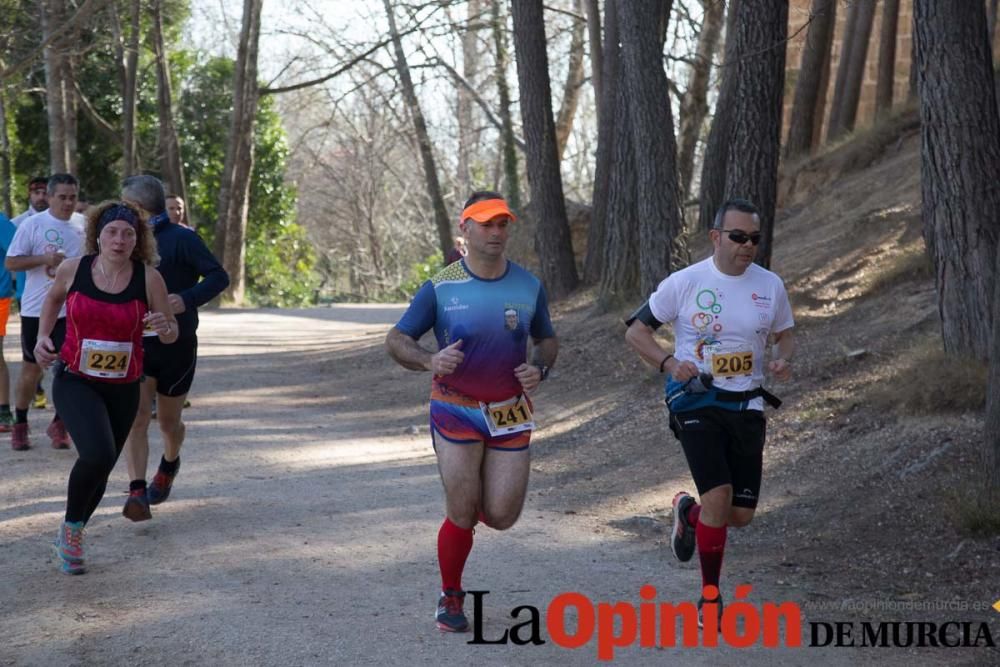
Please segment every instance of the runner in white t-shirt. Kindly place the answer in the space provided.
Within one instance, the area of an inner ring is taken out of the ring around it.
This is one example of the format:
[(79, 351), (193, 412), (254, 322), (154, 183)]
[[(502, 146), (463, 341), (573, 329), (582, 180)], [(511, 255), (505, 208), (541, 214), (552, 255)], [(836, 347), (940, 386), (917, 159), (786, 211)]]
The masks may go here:
[[(78, 189), (78, 181), (71, 174), (55, 174), (47, 181), (49, 209), (28, 218), (19, 226), (7, 252), (5, 266), (9, 271), (27, 271), (26, 285), (21, 300), (21, 330), (23, 363), (15, 394), (15, 421), (10, 445), (16, 450), (27, 450), (30, 446), (27, 416), (29, 404), (43, 371), (35, 361), (34, 352), (42, 304), (49, 289), (53, 283), (56, 269), (64, 259), (80, 256), (83, 248), (83, 217), (75, 213)], [(57, 413), (47, 429), (53, 448), (64, 449), (70, 447), (70, 439)], [(61, 346), (65, 330), (65, 308), (63, 308), (51, 337), (57, 349)]]
[[(673, 499), (674, 521), (671, 548), (678, 561), (689, 561), (697, 547), (701, 565), (703, 593), (698, 609), (708, 602), (721, 617), (722, 601), (718, 590), (727, 528), (748, 526), (758, 504), (765, 436), (764, 400), (776, 407), (781, 402), (762, 388), (766, 371), (778, 381), (791, 377), (790, 359), (794, 351), (793, 316), (783, 282), (777, 275), (753, 263), (761, 237), (759, 212), (750, 202), (733, 198), (719, 208), (710, 235), (714, 249), (711, 257), (668, 276), (629, 321), (626, 339), (645, 361), (668, 373), (666, 399), (670, 412), (670, 428), (681, 442), (701, 503), (683, 491)], [(675, 351), (668, 354), (654, 339), (654, 330), (666, 322), (673, 326)], [(766, 360), (769, 339), (774, 343), (770, 361)]]
[(21, 222), (34, 215), (47, 209), (48, 205), (48, 198), (47, 189), (48, 177), (38, 176), (31, 179), (28, 186), (29, 192), (29, 208), (11, 220), (15, 227), (19, 226)]
[[(29, 181), (29, 206), (27, 210), (11, 220), (15, 228), (28, 218), (48, 208), (48, 195), (47, 191), (48, 181), (48, 176), (36, 176)], [(47, 399), (41, 380), (39, 378), (33, 403), (33, 408), (44, 409), (47, 405)], [(16, 277), (16, 296), (20, 310), (20, 300), (23, 293), (26, 277), (24, 272), (17, 272)], [(13, 416), (11, 416), (11, 427), (13, 424)], [(0, 406), (1, 412), (3, 406)]]

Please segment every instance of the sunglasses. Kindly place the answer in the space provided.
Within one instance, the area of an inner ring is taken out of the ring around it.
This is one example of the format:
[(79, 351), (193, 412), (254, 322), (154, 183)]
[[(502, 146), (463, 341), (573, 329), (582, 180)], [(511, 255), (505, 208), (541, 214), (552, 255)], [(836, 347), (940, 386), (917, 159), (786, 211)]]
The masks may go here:
[(762, 236), (760, 232), (747, 233), (741, 230), (721, 230), (722, 233), (726, 233), (731, 241), (739, 245), (743, 245), (749, 240), (753, 246), (757, 246), (760, 243)]

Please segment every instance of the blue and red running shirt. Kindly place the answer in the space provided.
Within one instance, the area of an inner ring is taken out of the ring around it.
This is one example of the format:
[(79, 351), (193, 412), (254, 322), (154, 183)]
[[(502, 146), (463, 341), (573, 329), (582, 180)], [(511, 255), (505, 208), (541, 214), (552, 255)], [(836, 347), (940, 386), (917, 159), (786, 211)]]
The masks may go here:
[(537, 340), (555, 336), (548, 309), (547, 296), (541, 281), (519, 265), (508, 261), (505, 273), (497, 279), (484, 279), (473, 274), (463, 259), (447, 266), (421, 286), (396, 328), (416, 341), (433, 327), (439, 350), (461, 339), (464, 361), (448, 376), (435, 376), (433, 393), (436, 399), (447, 401), (452, 394), (456, 403), (468, 398), (484, 402), (501, 401), (518, 395), (523, 391), (513, 369), (526, 362), (528, 335)]

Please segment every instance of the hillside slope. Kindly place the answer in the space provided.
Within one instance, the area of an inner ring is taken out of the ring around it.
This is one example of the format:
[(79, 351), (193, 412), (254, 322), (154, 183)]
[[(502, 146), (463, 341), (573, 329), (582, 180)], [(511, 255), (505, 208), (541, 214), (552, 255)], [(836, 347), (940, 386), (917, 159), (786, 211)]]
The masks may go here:
[[(1000, 596), (995, 576), (1000, 570), (1000, 537), (968, 537), (959, 528), (969, 486), (979, 462), (984, 374), (975, 366), (957, 365), (950, 374), (941, 369), (955, 365), (941, 358), (933, 276), (921, 241), (919, 130), (912, 114), (810, 163), (796, 166), (795, 179), (782, 182), (783, 207), (776, 225), (773, 268), (786, 280), (795, 312), (799, 345), (793, 382), (773, 387), (786, 402), (780, 410), (770, 413), (761, 509), (751, 528), (730, 532), (724, 589), (749, 580), (761, 600), (788, 587), (814, 620), (988, 621), (1000, 641), (1000, 617), (988, 607)], [(676, 490), (693, 489), (678, 442), (667, 431), (662, 400), (662, 377), (640, 363), (624, 342), (623, 313), (597, 314), (590, 290), (557, 307), (557, 330), (563, 342), (558, 368), (539, 400), (547, 427), (539, 433), (532, 487), (534, 502), (575, 513), (611, 504), (621, 517), (608, 526), (663, 545), (665, 567), (674, 567), (667, 549), (670, 501)], [(1000, 652), (974, 649), (931, 651), (937, 664), (998, 664)], [(869, 650), (851, 660), (884, 660), (886, 654)], [(703, 243), (696, 259), (709, 254)]]

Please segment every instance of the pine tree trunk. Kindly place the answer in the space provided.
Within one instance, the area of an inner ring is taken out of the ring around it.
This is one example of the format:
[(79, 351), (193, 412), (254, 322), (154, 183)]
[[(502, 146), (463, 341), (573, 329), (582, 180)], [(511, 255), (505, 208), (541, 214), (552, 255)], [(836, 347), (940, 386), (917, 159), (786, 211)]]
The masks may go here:
[(899, 6), (899, 0), (885, 0), (883, 8), (879, 50), (878, 73), (876, 95), (876, 119), (884, 118), (891, 113), (893, 102), (893, 92), (895, 77), (895, 64)]
[(723, 202), (726, 195), (726, 181), (728, 149), (732, 133), (733, 120), (732, 105), (736, 89), (738, 85), (737, 70), (740, 55), (737, 50), (736, 29), (736, 18), (743, 0), (731, 0), (727, 16), (726, 29), (725, 59), (722, 67), (720, 92), (716, 104), (715, 113), (706, 146), (702, 169), (699, 196), (699, 226), (705, 230), (710, 229), (717, 209)]
[(230, 285), (223, 295), (223, 301), (239, 304), (244, 301), (245, 287), (246, 226), (249, 203), (250, 180), (254, 161), (254, 139), (258, 97), (257, 66), (262, 0), (244, 0), (243, 17), (234, 78), (234, 97), (232, 121), (219, 197), (219, 216), (216, 235), (216, 251), (230, 278)]
[[(73, 106), (72, 99), (75, 95), (71, 85), (69, 66), (64, 38), (54, 40), (44, 50), (44, 65), (46, 77), (46, 104), (48, 124), (50, 173), (70, 173), (75, 171), (75, 130), (69, 126), (75, 125), (75, 117), (70, 117)], [(66, 19), (67, 12), (64, 0), (45, 0), (42, 5), (42, 25), (43, 39), (48, 39), (49, 35), (60, 27)]]
[(733, 129), (727, 160), (726, 192), (731, 196), (741, 196), (753, 202), (760, 209), (762, 238), (757, 255), (757, 263), (766, 268), (770, 266), (771, 251), (776, 200), (784, 83), (788, 4), (785, 0), (742, 0), (735, 36), (738, 52), (759, 54), (754, 57), (740, 59), (736, 69), (738, 84), (732, 103)]
[[(991, 48), (996, 38), (996, 29), (998, 9), (998, 0), (988, 0), (987, 19), (987, 29)], [(994, 60), (997, 60), (996, 55), (994, 55)]]
[[(456, 172), (456, 189), (463, 198), (472, 189), (471, 182), (470, 164), (477, 145), (477, 132), (473, 124), (473, 109), (474, 101), (470, 92), (460, 84), (457, 88), (457, 111), (458, 137), (459, 141)], [(479, 51), (474, 24), (479, 23), (482, 10), (482, 0), (468, 0), (466, 22), (462, 36), (462, 69), (465, 80), (471, 83), (475, 82), (478, 69)]]
[(830, 141), (833, 134), (842, 132), (842, 123), (840, 119), (843, 110), (846, 87), (850, 65), (850, 54), (853, 49), (853, 43), (856, 37), (858, 21), (860, 14), (860, 2), (856, 2), (850, 5), (847, 16), (845, 20), (837, 69), (834, 85), (833, 95), (830, 106), (830, 114), (827, 126), (827, 140)]
[(819, 90), (818, 99), (816, 105), (816, 112), (813, 119), (813, 127), (811, 151), (814, 151), (822, 142), (823, 133), (827, 104), (826, 104), (829, 93), (830, 81), (832, 66), (832, 49), (834, 34), (834, 30), (831, 28), (826, 49), (826, 57), (823, 63), (821, 80), (819, 86)]
[[(615, 128), (608, 187), (607, 220), (601, 245), (604, 268), (600, 283), (600, 301), (608, 308), (616, 307), (634, 298), (640, 290), (638, 222), (636, 218), (636, 181), (634, 167), (635, 159), (630, 118), (628, 93), (624, 84), (620, 82), (613, 88), (616, 92), (615, 114), (618, 118)], [(609, 81), (605, 77), (605, 92), (612, 88)], [(620, 6), (617, 0), (613, 0), (607, 5), (615, 4)]]
[[(584, 79), (584, 41), (586, 24), (576, 20), (571, 33), (571, 41), (568, 54), (568, 64), (562, 99), (555, 123), (557, 147), (557, 154), (561, 162), (567, 142), (573, 127), (573, 123)], [(578, 13), (582, 13), (582, 0), (574, 0), (574, 10)]]
[(528, 180), (537, 217), (535, 248), (541, 267), (542, 279), (549, 293), (557, 298), (566, 295), (577, 286), (578, 280), (566, 212), (551, 103), (551, 95), (542, 0), (511, 0), (514, 38), (522, 117), (526, 146)]
[(125, 60), (125, 79), (122, 94), (123, 111), (122, 115), (123, 135), (123, 171), (125, 176), (130, 176), (138, 173), (136, 127), (138, 75), (138, 65), (140, 9), (140, 0), (131, 0), (129, 4), (129, 33), (127, 41), (124, 46)]
[(74, 58), (68, 52), (63, 61), (63, 84), (65, 107), (65, 117), (64, 130), (66, 139), (67, 155), (69, 173), (78, 175), (78, 158), (79, 154), (78, 143), (78, 111), (79, 107), (75, 81)]
[(987, 38), (985, 7), (982, 2), (939, 3), (934, 0), (915, 0), (914, 11), (917, 43), (922, 149), (922, 199), (925, 240), (936, 271), (936, 282), (944, 348), (948, 352), (985, 360), (991, 355), (992, 327), (998, 318), (993, 307), (996, 288), (1000, 198), (995, 182), (1000, 171), (1000, 120), (995, 93), (991, 51)]
[(603, 60), (601, 74), (601, 97), (597, 99), (598, 117), (598, 133), (590, 227), (588, 231), (587, 251), (584, 268), (585, 281), (590, 285), (603, 280), (605, 259), (607, 227), (609, 223), (610, 179), (614, 165), (612, 157), (615, 153), (616, 133), (618, 129), (618, 88), (620, 84), (620, 54), (617, 9), (617, 1), (607, 2), (605, 11)]
[(599, 4), (598, 0), (583, 0), (586, 13), (591, 71), (591, 79), (594, 92), (595, 105), (597, 113), (598, 122), (600, 122), (600, 101), (602, 97), (602, 83), (603, 49), (601, 34), (601, 21)]
[(119, 88), (122, 91), (126, 90), (126, 58), (125, 37), (118, 6), (116, 2), (109, 5), (110, 23), (111, 29), (113, 36), (113, 40), (115, 55), (115, 71)]
[(655, 18), (665, 11), (669, 16), (669, 5), (664, 6), (663, 0), (619, 0), (620, 27), (622, 35), (622, 84), (627, 90), (636, 183), (636, 203), (635, 216), (638, 222), (639, 287), (641, 294), (650, 294), (670, 271), (675, 238), (682, 228), (681, 206), (676, 165), (677, 148), (675, 143), (668, 85), (662, 59), (663, 45)]
[(836, 18), (837, 3), (829, 0), (813, 0), (810, 23), (808, 29), (795, 91), (788, 136), (785, 147), (786, 158), (793, 159), (810, 154), (815, 146), (817, 119), (822, 123), (825, 76), (829, 71), (830, 53)]
[(705, 14), (700, 33), (695, 57), (691, 69), (688, 86), (682, 99), (679, 112), (680, 129), (678, 161), (678, 170), (680, 177), (680, 185), (685, 197), (690, 196), (690, 192), (696, 149), (708, 111), (707, 95), (712, 67), (712, 59), (717, 50), (725, 17), (725, 3), (716, 1), (705, 3)]
[[(5, 88), (0, 84), (0, 204), (5, 215), (9, 218), (14, 216), (11, 184), (13, 176), (12, 170), (11, 147), (7, 127), (6, 96)], [(0, 70), (4, 69), (4, 62), (0, 59)]]
[(516, 145), (513, 127), (512, 107), (507, 76), (509, 62), (508, 51), (506, 16), (502, 13), (501, 0), (493, 0), (492, 13), (495, 50), (495, 72), (500, 106), (499, 113), (501, 120), (501, 138), (506, 199), (510, 208), (516, 213), (521, 213), (520, 182)]
[(168, 59), (162, 31), (162, 0), (151, 0), (151, 40), (154, 52), (157, 77), (157, 105), (159, 125), (158, 135), (161, 160), (161, 174), (169, 192), (178, 195), (187, 203), (186, 187), (178, 137), (174, 120), (171, 84)]
[[(852, 26), (849, 38), (845, 36), (844, 49), (841, 54), (842, 61), (838, 73), (838, 88), (835, 94), (835, 106), (836, 122), (831, 118), (828, 134), (828, 141), (833, 141), (854, 130), (869, 44), (876, 6), (876, 0), (857, 0), (851, 9), (848, 19)], [(844, 87), (840, 88), (842, 70)]]
[[(991, 507), (997, 507), (1000, 502), (1000, 316), (995, 316), (993, 324), (991, 351), (988, 381), (984, 436), (984, 457), (986, 476), (987, 501)], [(995, 280), (993, 304), (991, 311), (995, 314), (1000, 313), (1000, 253), (997, 253), (997, 261), (994, 271)]]

